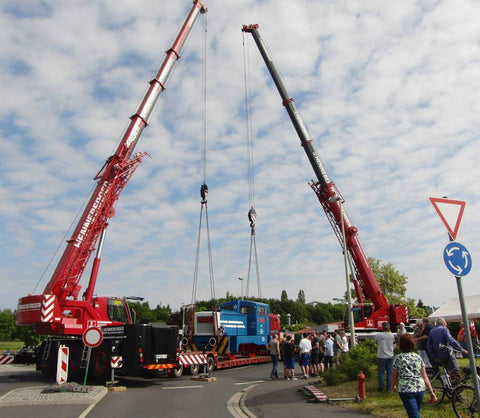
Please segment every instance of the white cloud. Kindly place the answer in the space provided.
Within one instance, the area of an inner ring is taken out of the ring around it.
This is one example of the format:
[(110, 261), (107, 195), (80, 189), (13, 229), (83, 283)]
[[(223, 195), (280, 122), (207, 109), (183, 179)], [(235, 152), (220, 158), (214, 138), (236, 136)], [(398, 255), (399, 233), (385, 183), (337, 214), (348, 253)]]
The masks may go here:
[[(315, 176), (250, 35), (241, 33), (242, 24), (258, 24), (330, 176), (346, 199), (346, 208), (368, 255), (391, 263), (409, 278), (408, 296), (438, 306), (457, 291), (454, 280), (442, 264), (441, 251), (447, 242), (445, 230), (427, 197), (448, 195), (468, 202), (459, 238), (474, 255), (480, 251), (475, 232), (476, 214), (480, 208), (477, 176), (479, 135), (479, 64), (478, 3), (466, 0), (448, 1), (359, 2), (257, 1), (231, 2), (208, 0), (207, 101), (207, 182), (209, 186), (209, 216), (217, 297), (241, 291), (237, 277), (247, 277), (249, 243), (246, 129), (244, 110), (243, 38), (248, 46), (252, 120), (255, 136), (254, 150), (258, 253), (263, 297), (279, 297), (283, 289), (294, 299), (301, 288), (309, 300), (329, 301), (345, 292), (342, 253), (315, 194), (306, 183)], [(189, 2), (167, 1), (160, 9), (154, 1), (143, 0), (134, 5), (128, 1), (51, 3), (33, 6), (24, 2), (4, 2), (0, 9), (1, 36), (0, 41), (0, 143), (3, 159), (0, 175), (1, 278), (0, 307), (14, 308), (18, 298), (31, 292), (93, 184), (92, 179), (115, 147), (191, 6)], [(152, 306), (169, 303), (175, 310), (183, 302), (190, 302), (200, 207), (202, 128), (202, 48), (203, 22), (200, 16), (137, 149), (149, 153), (122, 194), (108, 231), (97, 288), (98, 294), (146, 296)], [(203, 230), (197, 297), (210, 298), (205, 235)], [(477, 293), (475, 267), (464, 281), (465, 294)], [(251, 294), (256, 295), (256, 276), (250, 283)], [(36, 291), (43, 289), (50, 272)]]

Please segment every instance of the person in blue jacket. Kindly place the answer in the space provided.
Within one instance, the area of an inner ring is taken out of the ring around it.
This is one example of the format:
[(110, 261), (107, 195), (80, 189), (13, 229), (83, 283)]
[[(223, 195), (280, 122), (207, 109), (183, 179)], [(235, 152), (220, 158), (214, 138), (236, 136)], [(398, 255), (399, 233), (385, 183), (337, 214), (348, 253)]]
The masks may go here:
[(447, 324), (444, 318), (438, 318), (436, 321), (436, 327), (431, 330), (427, 342), (427, 352), (431, 360), (433, 360), (432, 366), (440, 364), (444, 364), (449, 372), (453, 384), (454, 386), (460, 379), (458, 362), (452, 349), (460, 351), (464, 354), (468, 354), (452, 336), (446, 326)]

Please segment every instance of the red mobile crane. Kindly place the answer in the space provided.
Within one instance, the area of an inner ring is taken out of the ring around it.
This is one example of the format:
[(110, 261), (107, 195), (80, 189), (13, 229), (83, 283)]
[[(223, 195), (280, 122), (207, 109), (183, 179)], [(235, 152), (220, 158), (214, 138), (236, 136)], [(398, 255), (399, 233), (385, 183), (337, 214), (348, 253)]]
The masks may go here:
[[(354, 266), (354, 284), (358, 302), (353, 307), (355, 329), (362, 330), (380, 330), (383, 322), (389, 322), (391, 326), (395, 326), (402, 322), (408, 325), (408, 312), (406, 306), (398, 304), (390, 305), (381, 289), (368, 260), (367, 256), (359, 240), (356, 227), (352, 225), (348, 216), (342, 207), (344, 200), (334, 183), (330, 180), (323, 163), (313, 145), (312, 140), (301, 117), (298, 112), (293, 99), (291, 98), (267, 49), (256, 24), (243, 26), (243, 32), (251, 33), (281, 97), (284, 105), (298, 135), (302, 145), (318, 180), (316, 182), (312, 180), (309, 184), (315, 192), (342, 247), (346, 248)], [(346, 243), (343, 242), (342, 221), (346, 239)], [(364, 303), (364, 296), (372, 303)]]
[[(175, 366), (178, 328), (162, 326), (158, 324), (136, 325), (134, 315), (124, 298), (93, 296), (100, 263), (102, 250), (109, 219), (115, 215), (114, 206), (125, 186), (147, 153), (133, 154), (135, 148), (172, 70), (179, 57), (180, 52), (199, 14), (208, 11), (199, 0), (194, 0), (193, 5), (172, 46), (167, 52), (158, 72), (150, 82), (150, 86), (129, 124), (114, 154), (110, 156), (94, 178), (97, 184), (88, 202), (53, 274), (42, 294), (25, 296), (19, 299), (16, 320), (17, 325), (34, 325), (37, 334), (54, 336), (44, 341), (37, 357), (37, 366), (46, 373), (51, 374), (55, 368), (56, 351), (51, 346), (62, 344), (70, 347), (70, 370), (78, 370), (83, 346), (81, 337), (87, 328), (94, 326), (103, 327), (104, 341), (93, 353), (92, 372), (100, 379), (108, 376), (111, 355), (123, 356), (123, 366), (119, 373), (130, 374), (139, 369), (171, 369)], [(95, 248), (97, 252), (94, 259), (88, 285), (80, 299), (81, 287), (79, 283)]]

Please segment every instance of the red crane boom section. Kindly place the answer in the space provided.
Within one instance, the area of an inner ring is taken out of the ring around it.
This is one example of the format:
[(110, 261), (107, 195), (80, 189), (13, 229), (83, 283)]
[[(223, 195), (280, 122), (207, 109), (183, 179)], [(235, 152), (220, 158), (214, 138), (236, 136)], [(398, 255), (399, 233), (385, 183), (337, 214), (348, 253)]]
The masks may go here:
[[(98, 183), (81, 215), (72, 235), (52, 276), (41, 295), (29, 295), (18, 299), (16, 325), (35, 325), (37, 333), (42, 334), (74, 335), (80, 334), (93, 322), (101, 326), (131, 322), (130, 314), (126, 312), (127, 319), (122, 319), (112, 313), (128, 308), (125, 301), (119, 298), (93, 297), (103, 241), (103, 234), (108, 226), (108, 221), (114, 214), (114, 206), (122, 191), (141, 162), (146, 153), (133, 154), (135, 148), (158, 100), (159, 96), (165, 89), (165, 85), (199, 13), (205, 13), (208, 9), (198, 0), (194, 0), (190, 11), (154, 78), (150, 81), (150, 85), (137, 110), (130, 118), (130, 122), (114, 154), (108, 158), (94, 179)], [(100, 238), (99, 250), (93, 264), (89, 285), (82, 299), (78, 299), (81, 288), (79, 283), (90, 258)]]
[(171, 48), (166, 52), (166, 56), (155, 78), (150, 81), (150, 86), (136, 112), (130, 118), (130, 122), (120, 142), (114, 155), (110, 157), (95, 178), (99, 182), (82, 214), (70, 240), (67, 241), (67, 246), (43, 294), (53, 294), (62, 299), (69, 297), (77, 298), (81, 288), (78, 284), (101, 233), (108, 225), (108, 219), (114, 215), (114, 206), (120, 194), (138, 166), (145, 154), (140, 154), (129, 160), (144, 129), (148, 125), (148, 121), (160, 94), (165, 88), (166, 81), (175, 63), (179, 58), (180, 51), (192, 27), (199, 12), (206, 12), (205, 6), (199, 1), (195, 1), (191, 10)]
[(258, 25), (243, 25), (242, 31), (251, 33), (276, 87), (281, 97), (284, 106), (298, 135), (303, 148), (317, 177), (317, 182), (311, 181), (310, 185), (315, 192), (343, 249), (342, 218), (345, 235), (345, 246), (355, 266), (355, 275), (354, 284), (359, 302), (363, 304), (362, 290), (365, 297), (371, 300), (375, 308), (375, 312), (363, 320), (364, 326), (371, 328), (378, 328), (383, 320), (395, 323), (408, 320), (408, 314), (405, 306), (397, 305), (390, 306), (376, 278), (358, 237), (357, 230), (351, 223), (343, 205), (344, 200), (335, 185), (330, 179), (319, 155), (313, 145), (312, 139), (296, 107), (293, 99), (289, 94), (272, 58), (258, 29)]

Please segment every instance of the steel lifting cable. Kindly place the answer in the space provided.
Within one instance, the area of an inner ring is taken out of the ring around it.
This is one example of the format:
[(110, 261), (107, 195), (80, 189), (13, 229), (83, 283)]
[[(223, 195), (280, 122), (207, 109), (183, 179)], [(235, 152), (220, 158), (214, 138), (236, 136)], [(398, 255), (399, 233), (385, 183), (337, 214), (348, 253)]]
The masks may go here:
[(248, 297), (253, 254), (255, 261), (255, 267), (257, 282), (257, 287), (258, 297), (262, 298), (260, 277), (256, 242), (255, 221), (256, 223), (257, 214), (255, 208), (255, 194), (254, 171), (253, 167), (254, 163), (253, 152), (253, 131), (251, 119), (250, 98), (250, 81), (249, 62), (248, 43), (245, 42), (245, 33), (243, 33), (244, 76), (245, 106), (247, 141), (248, 178), (249, 199), (250, 209), (248, 213), (248, 218), (250, 223), (251, 233), (248, 270), (245, 297)]
[(204, 20), (203, 33), (203, 55), (202, 78), (202, 164), (202, 178), (203, 182), (200, 189), (201, 200), (201, 204), (199, 224), (197, 239), (197, 246), (193, 285), (192, 290), (192, 296), (191, 303), (194, 304), (196, 300), (196, 296), (198, 277), (199, 261), (201, 238), (203, 212), (205, 209), (205, 214), (207, 238), (208, 251), (209, 271), (211, 298), (215, 300), (215, 288), (211, 245), (209, 229), (208, 208), (207, 197), (208, 199), (208, 187), (206, 183), (206, 145), (207, 141), (206, 128), (206, 111), (207, 107), (206, 90), (206, 82), (207, 30), (207, 18), (205, 14)]

